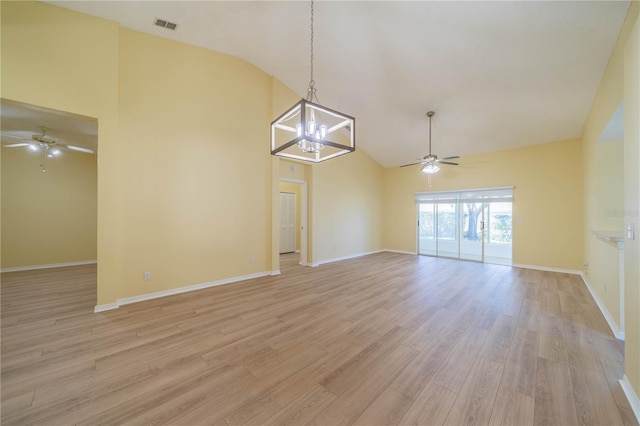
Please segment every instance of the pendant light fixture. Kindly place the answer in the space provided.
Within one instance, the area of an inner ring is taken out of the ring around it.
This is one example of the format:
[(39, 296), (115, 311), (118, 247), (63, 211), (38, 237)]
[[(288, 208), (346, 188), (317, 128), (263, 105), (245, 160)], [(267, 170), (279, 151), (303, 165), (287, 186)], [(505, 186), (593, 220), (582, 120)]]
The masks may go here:
[(317, 99), (313, 70), (314, 53), (313, 49), (314, 35), (314, 5), (312, 0), (311, 4), (310, 47), (310, 78), (307, 96), (294, 105), (271, 123), (271, 154), (278, 156), (317, 163), (355, 151), (355, 118), (320, 105), (318, 98)]

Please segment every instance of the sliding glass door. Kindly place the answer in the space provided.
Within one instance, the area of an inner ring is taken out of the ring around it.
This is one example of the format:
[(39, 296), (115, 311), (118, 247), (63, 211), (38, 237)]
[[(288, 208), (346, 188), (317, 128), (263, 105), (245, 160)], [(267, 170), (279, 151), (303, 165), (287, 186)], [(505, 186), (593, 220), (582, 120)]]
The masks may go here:
[(418, 254), (502, 264), (511, 264), (512, 254), (512, 211), (513, 189), (472, 190), (457, 192), (436, 192), (416, 194), (418, 221)]

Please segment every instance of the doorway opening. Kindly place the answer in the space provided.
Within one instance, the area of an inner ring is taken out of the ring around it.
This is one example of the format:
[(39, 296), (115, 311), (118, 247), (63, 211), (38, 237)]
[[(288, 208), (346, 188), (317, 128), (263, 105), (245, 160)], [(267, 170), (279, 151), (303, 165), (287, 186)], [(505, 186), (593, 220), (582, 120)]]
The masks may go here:
[(470, 190), (455, 192), (432, 192), (416, 194), (417, 218), (417, 236), (418, 254), (508, 265), (512, 263), (513, 188), (498, 188), (496, 189)]
[(97, 162), (98, 124), (97, 119), (6, 99), (2, 99), (0, 103), (2, 154), (2, 271), (38, 269), (96, 263), (97, 259)]

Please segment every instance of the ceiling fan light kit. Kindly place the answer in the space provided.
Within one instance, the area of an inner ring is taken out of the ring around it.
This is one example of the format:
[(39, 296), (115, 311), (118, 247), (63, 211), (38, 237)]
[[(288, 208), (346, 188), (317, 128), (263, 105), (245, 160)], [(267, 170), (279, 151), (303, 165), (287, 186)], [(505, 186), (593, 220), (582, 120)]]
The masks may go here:
[(62, 154), (61, 148), (90, 154), (94, 154), (94, 151), (90, 149), (69, 145), (64, 145), (58, 144), (56, 139), (46, 136), (46, 129), (40, 126), (42, 133), (41, 135), (32, 135), (31, 138), (34, 142), (4, 145), (5, 148), (25, 147), (31, 152), (40, 154), (40, 166), (42, 172), (46, 172), (45, 159), (48, 158), (53, 158)]
[(448, 161), (443, 161), (460, 158), (459, 156), (455, 156), (440, 158), (437, 155), (433, 154), (431, 149), (432, 145), (431, 138), (432, 118), (435, 114), (435, 111), (430, 111), (426, 114), (429, 119), (429, 153), (421, 159), (421, 161), (400, 166), (401, 167), (405, 167), (420, 164), (422, 165), (420, 171), (428, 175), (429, 177), (429, 186), (431, 186), (431, 176), (440, 170), (439, 164), (451, 165), (456, 166), (460, 164)]
[(437, 173), (440, 169), (436, 164), (432, 163), (426, 163), (421, 167), (420, 171), (424, 173), (429, 175)]
[(271, 133), (270, 142), (272, 155), (293, 159), (317, 163), (355, 151), (355, 118), (332, 109), (320, 105), (316, 93), (315, 82), (313, 78), (313, 69), (314, 9), (312, 0), (311, 5), (311, 21), (310, 80), (306, 98), (304, 98), (290, 108), (271, 123)]

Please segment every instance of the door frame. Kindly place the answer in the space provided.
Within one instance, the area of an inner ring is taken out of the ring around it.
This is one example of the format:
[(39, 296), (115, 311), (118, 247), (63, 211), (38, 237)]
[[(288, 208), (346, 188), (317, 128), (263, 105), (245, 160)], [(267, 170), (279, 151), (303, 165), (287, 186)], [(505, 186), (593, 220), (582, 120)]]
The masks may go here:
[[(301, 197), (300, 228), (300, 264), (306, 266), (308, 265), (307, 243), (308, 239), (308, 228), (307, 224), (308, 208), (307, 204), (308, 200), (308, 191), (307, 182), (303, 180), (284, 178), (279, 178), (279, 182), (287, 182), (301, 185)], [(278, 223), (278, 230), (280, 225), (280, 219), (278, 215), (277, 219)]]

